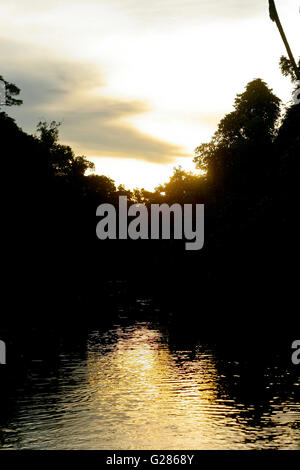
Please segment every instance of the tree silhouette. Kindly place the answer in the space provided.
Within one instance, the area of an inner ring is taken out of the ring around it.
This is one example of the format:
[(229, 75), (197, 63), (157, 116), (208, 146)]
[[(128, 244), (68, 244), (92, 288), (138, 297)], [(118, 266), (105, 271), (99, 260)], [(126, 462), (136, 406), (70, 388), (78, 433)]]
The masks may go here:
[[(277, 266), (274, 266), (274, 254), (282, 242), (289, 247), (290, 258), (297, 249), (294, 225), (297, 211), (299, 168), (299, 105), (289, 107), (281, 118), (281, 102), (263, 80), (257, 79), (248, 83), (245, 90), (236, 97), (233, 110), (221, 120), (211, 141), (196, 148), (195, 166), (203, 172), (199, 175), (176, 168), (168, 181), (151, 192), (141, 188), (130, 191), (104, 175), (86, 174), (94, 165), (83, 156), (76, 156), (71, 147), (59, 142), (59, 122), (40, 122), (35, 136), (24, 133), (8, 115), (0, 112), (1, 146), (6, 174), (14, 177), (7, 179), (5, 190), (9, 220), (3, 226), (14, 227), (13, 246), (14, 259), (7, 268), (12, 270), (10, 291), (15, 303), (14, 310), (19, 312), (26, 303), (32, 312), (52, 320), (55, 313), (67, 322), (76, 309), (94, 315), (101, 296), (101, 305), (111, 302), (111, 296), (107, 295), (107, 282), (125, 278), (135, 296), (137, 283), (142, 283), (144, 288), (151, 288), (157, 297), (180, 315), (185, 312), (196, 318), (200, 289), (202, 299), (207, 300), (210, 309), (222, 307), (228, 301), (232, 312), (226, 321), (232, 324), (234, 317), (234, 304), (238, 305), (236, 319), (240, 318), (240, 298), (252, 298), (252, 311), (261, 297), (268, 306), (273, 291), (281, 292), (282, 307), (288, 296), (289, 285), (295, 281), (287, 273), (286, 253), (276, 256)], [(118, 196), (127, 196), (129, 203), (151, 204), (174, 203), (205, 203), (206, 246), (200, 253), (186, 254), (182, 243), (156, 240), (143, 243), (118, 241), (99, 242), (95, 236), (96, 209), (99, 204), (107, 202), (118, 206)], [(290, 61), (281, 59), (282, 72), (295, 80)], [(272, 291), (266, 289), (265, 278), (273, 283)], [(17, 284), (19, 298), (14, 296)], [(281, 272), (285, 272), (285, 280), (281, 278)], [(20, 227), (25, 228), (20, 238)], [(145, 265), (141, 271), (141, 259)], [(253, 319), (253, 311), (247, 317)]]
[(63, 145), (58, 143), (59, 135), (59, 126), (62, 124), (55, 121), (50, 122), (52, 123), (40, 122), (37, 127), (39, 138), (45, 153), (48, 153), (49, 162), (55, 174), (59, 176), (83, 176), (87, 170), (94, 170), (94, 164), (88, 161), (84, 156), (76, 157), (70, 146)]
[(194, 202), (201, 197), (203, 192), (202, 190), (205, 183), (204, 176), (200, 176), (193, 173), (184, 171), (180, 165), (178, 168), (174, 168), (174, 172), (167, 183), (159, 186), (156, 190), (159, 194), (163, 194), (165, 201), (171, 204), (178, 202), (182, 203), (190, 203)]
[(232, 192), (235, 186), (239, 191), (249, 190), (249, 185), (254, 185), (260, 175), (264, 173), (270, 164), (271, 146), (276, 133), (276, 127), (280, 114), (280, 101), (261, 79), (256, 79), (248, 84), (244, 93), (237, 95), (234, 106), (234, 111), (225, 116), (220, 122), (218, 128), (211, 141), (196, 148), (194, 161), (197, 168), (207, 171), (207, 177), (217, 186), (227, 185)]
[[(295, 84), (297, 80), (300, 80), (299, 77), (297, 77), (294, 67), (292, 63), (289, 59), (284, 56), (283, 55), (280, 59), (280, 66), (282, 73), (285, 77), (290, 77), (291, 81)], [(300, 60), (299, 58), (297, 68), (298, 68), (300, 72)]]
[(14, 106), (14, 105), (18, 106), (24, 103), (23, 102), (23, 101), (14, 97), (20, 95), (20, 90), (15, 84), (8, 82), (0, 75), (0, 82), (4, 83), (5, 95), (5, 106)]

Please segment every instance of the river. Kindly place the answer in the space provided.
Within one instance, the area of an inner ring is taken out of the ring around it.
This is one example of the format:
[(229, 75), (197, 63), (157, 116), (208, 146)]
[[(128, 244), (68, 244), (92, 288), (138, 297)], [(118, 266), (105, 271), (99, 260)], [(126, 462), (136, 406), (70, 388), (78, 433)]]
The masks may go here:
[(59, 346), (55, 363), (48, 366), (40, 355), (33, 356), (26, 376), (13, 390), (2, 408), (7, 410), (0, 418), (0, 448), (5, 449), (178, 449), (300, 449), (300, 380), (294, 365), (281, 367), (275, 361), (257, 368), (257, 363), (250, 365), (236, 357), (224, 353), (214, 346), (198, 341), (188, 344), (174, 342), (166, 330), (154, 322), (146, 321), (130, 321), (122, 319), (104, 330), (93, 329), (88, 331), (77, 347)]

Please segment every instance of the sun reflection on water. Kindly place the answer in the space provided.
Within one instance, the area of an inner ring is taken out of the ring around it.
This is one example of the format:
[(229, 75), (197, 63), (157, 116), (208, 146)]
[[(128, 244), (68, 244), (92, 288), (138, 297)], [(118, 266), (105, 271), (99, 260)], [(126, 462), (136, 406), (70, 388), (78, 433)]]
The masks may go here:
[[(247, 375), (242, 378), (240, 374), (240, 364), (235, 362), (230, 375), (226, 359), (218, 357), (215, 349), (200, 344), (184, 346), (174, 345), (166, 333), (158, 326), (143, 322), (123, 326), (117, 325), (107, 331), (91, 331), (88, 336), (86, 349), (79, 354), (62, 353), (55, 378), (37, 371), (32, 373), (29, 384), (15, 400), (16, 412), (11, 424), (7, 424), (3, 435), (0, 425), (0, 447), (24, 449), (178, 449), (249, 449), (272, 448), (284, 449), (295, 448), (300, 440), (300, 405), (296, 398), (300, 382), (296, 377), (292, 380), (287, 395), (284, 369), (276, 378), (270, 370), (266, 369), (264, 379), (265, 385), (249, 388), (258, 394), (250, 401), (238, 396), (239, 390), (247, 394), (248, 386), (243, 388), (243, 380), (253, 380)], [(274, 395), (268, 395), (271, 385), (278, 388)]]
[[(117, 341), (114, 348), (105, 356), (101, 356), (92, 348), (88, 356), (89, 386), (95, 389), (94, 402), (100, 417), (106, 408), (117, 414), (117, 422), (111, 422), (116, 432), (119, 448), (137, 447), (142, 448), (178, 448), (205, 447), (205, 441), (211, 442), (214, 436), (216, 442), (216, 425), (219, 419), (224, 419), (224, 405), (217, 402), (217, 373), (212, 356), (208, 354), (198, 355), (195, 361), (190, 359), (191, 351), (182, 351), (175, 356), (171, 354), (167, 344), (163, 342), (159, 331), (150, 329), (145, 324), (131, 331), (117, 330)], [(130, 440), (125, 443), (122, 437), (127, 435)], [(231, 417), (226, 417), (228, 423)]]

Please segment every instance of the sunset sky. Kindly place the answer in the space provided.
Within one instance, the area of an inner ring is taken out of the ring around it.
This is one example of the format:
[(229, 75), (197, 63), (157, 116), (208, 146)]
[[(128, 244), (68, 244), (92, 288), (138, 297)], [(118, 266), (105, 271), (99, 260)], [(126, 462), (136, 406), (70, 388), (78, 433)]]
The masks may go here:
[[(71, 145), (77, 154), (84, 154), (96, 164), (96, 173), (107, 175), (131, 188), (137, 186), (151, 189), (168, 179), (174, 166), (180, 163), (184, 168), (192, 169), (193, 150), (197, 145), (210, 139), (221, 117), (230, 111), (236, 94), (243, 91), (246, 84), (254, 78), (263, 78), (285, 103), (290, 99), (292, 87), (288, 79), (281, 76), (278, 63), (285, 50), (275, 24), (269, 20), (268, 0), (12, 0), (0, 2), (0, 27), (1, 67), (0, 72), (6, 80), (16, 83), (22, 90), (23, 107), (7, 110), (25, 131), (34, 132), (39, 120), (62, 120), (61, 141)], [(300, 56), (299, 25), (300, 27), (299, 0), (277, 0), (277, 7), (295, 56)]]

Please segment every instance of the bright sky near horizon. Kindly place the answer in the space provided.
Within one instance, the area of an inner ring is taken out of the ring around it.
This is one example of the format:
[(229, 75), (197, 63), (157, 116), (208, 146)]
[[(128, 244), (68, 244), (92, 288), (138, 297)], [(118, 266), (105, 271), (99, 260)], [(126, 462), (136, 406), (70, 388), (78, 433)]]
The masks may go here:
[[(231, 111), (235, 96), (254, 78), (262, 78), (285, 103), (290, 99), (292, 87), (288, 79), (281, 76), (278, 64), (280, 56), (286, 53), (275, 24), (269, 20), (268, 0), (44, 0), (11, 0), (0, 2), (0, 20), (1, 74), (9, 81), (16, 83), (22, 90), (23, 107), (7, 110), (24, 130), (34, 132), (39, 120), (62, 120), (61, 141), (71, 145), (77, 154), (84, 154), (95, 163), (97, 173), (104, 174), (129, 187), (143, 187), (151, 189), (168, 179), (174, 166), (180, 164), (187, 169), (193, 169), (193, 151), (196, 146), (209, 140), (222, 116)], [(300, 55), (299, 29), (300, 21), (298, 0), (277, 0), (276, 4), (290, 43), (296, 57)]]

